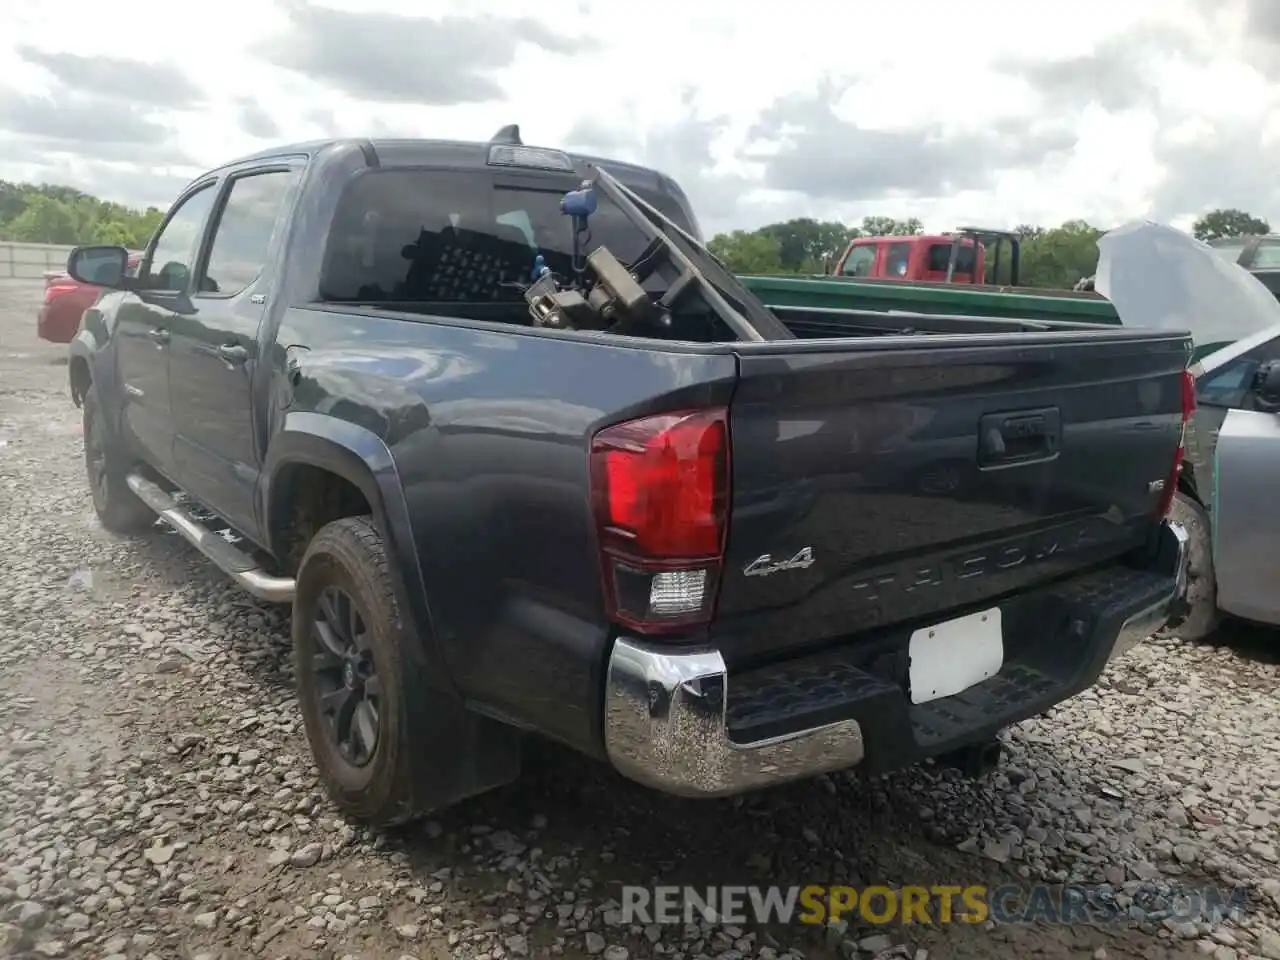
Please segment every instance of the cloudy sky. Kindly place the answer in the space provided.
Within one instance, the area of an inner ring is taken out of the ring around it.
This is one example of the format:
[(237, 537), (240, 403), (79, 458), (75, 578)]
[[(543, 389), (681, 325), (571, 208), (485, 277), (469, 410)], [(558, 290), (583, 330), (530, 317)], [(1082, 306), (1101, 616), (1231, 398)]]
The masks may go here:
[(869, 0), (707, 1), (542, 0), (538, 3), (386, 0), (223, 0), (214, 6), (143, 0), (118, 5), (65, 0), (57, 4), (12, 3), (0, 17), (0, 179), (60, 182), (124, 202), (166, 204), (182, 182), (209, 166), (273, 143), (327, 136), (396, 135), (486, 139), (505, 123), (518, 122), (528, 143), (577, 148), (654, 165), (682, 181), (709, 232), (803, 215), (851, 221), (868, 214), (917, 216), (937, 230), (973, 222), (996, 227), (1084, 218), (1103, 226), (1141, 215), (1182, 224), (1206, 209), (1235, 205), (1280, 224), (1280, 2), (1276, 0), (1074, 0), (1070, 2), (915, 0), (908, 4)]

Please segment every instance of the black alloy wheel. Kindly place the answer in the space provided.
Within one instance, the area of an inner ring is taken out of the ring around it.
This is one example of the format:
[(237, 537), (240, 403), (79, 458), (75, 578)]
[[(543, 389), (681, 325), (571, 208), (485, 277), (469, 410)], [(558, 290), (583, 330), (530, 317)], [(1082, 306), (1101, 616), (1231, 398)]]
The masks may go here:
[(383, 687), (377, 671), (367, 619), (351, 596), (339, 586), (327, 585), (320, 593), (312, 625), (315, 641), (311, 665), (320, 712), (327, 725), (327, 731), (340, 756), (353, 767), (364, 767), (372, 760), (378, 748)]
[(110, 493), (107, 469), (105, 440), (100, 416), (86, 418), (84, 437), (86, 468), (91, 491), (96, 506), (101, 510), (108, 501)]

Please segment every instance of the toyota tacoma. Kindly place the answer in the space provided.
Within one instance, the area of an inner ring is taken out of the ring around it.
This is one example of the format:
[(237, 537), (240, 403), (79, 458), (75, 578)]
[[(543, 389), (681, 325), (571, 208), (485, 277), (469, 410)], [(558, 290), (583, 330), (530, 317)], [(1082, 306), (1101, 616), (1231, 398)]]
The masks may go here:
[(513, 125), (488, 142), (350, 139), (287, 146), (244, 158), (197, 177), (175, 201), (132, 276), (123, 247), (80, 247), (69, 257), (70, 276), (105, 287), (70, 346), (70, 392), (83, 413), (85, 462), (95, 510), (109, 531), (142, 533), (162, 519), (253, 595), (291, 606), (298, 701), (322, 781), (343, 811), (376, 824), (400, 822), (515, 779), (526, 735), (551, 737), (657, 789), (689, 796), (725, 795), (857, 765), (876, 772), (930, 758), (990, 760), (997, 732), (1091, 686), (1109, 660), (1166, 623), (1185, 578), (1185, 533), (1167, 519), (1191, 405), (1186, 334), (1090, 324), (765, 307), (707, 251), (685, 195), (670, 178), (639, 166), (526, 145)]

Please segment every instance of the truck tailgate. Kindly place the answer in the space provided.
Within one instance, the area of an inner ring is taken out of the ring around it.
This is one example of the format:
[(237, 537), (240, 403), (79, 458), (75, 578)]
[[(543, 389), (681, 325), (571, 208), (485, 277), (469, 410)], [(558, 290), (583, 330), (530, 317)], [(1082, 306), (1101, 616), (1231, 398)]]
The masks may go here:
[(1183, 373), (1190, 349), (1187, 337), (1134, 329), (743, 344), (738, 347), (740, 381), (730, 408), (732, 459), (730, 524), (715, 629), (728, 658), (746, 661), (884, 626), (929, 625), (992, 604), (999, 597), (1112, 559), (1144, 543), (1156, 527), (1160, 493), (1180, 445)]

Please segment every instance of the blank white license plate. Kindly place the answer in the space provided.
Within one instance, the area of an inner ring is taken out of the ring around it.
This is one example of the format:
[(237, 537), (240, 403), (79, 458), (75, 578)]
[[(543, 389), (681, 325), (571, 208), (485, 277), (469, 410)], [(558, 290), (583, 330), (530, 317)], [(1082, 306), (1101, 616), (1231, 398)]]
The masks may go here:
[(914, 631), (909, 640), (909, 673), (912, 702), (918, 704), (957, 694), (998, 673), (1002, 666), (1004, 656), (1001, 612), (998, 607)]

